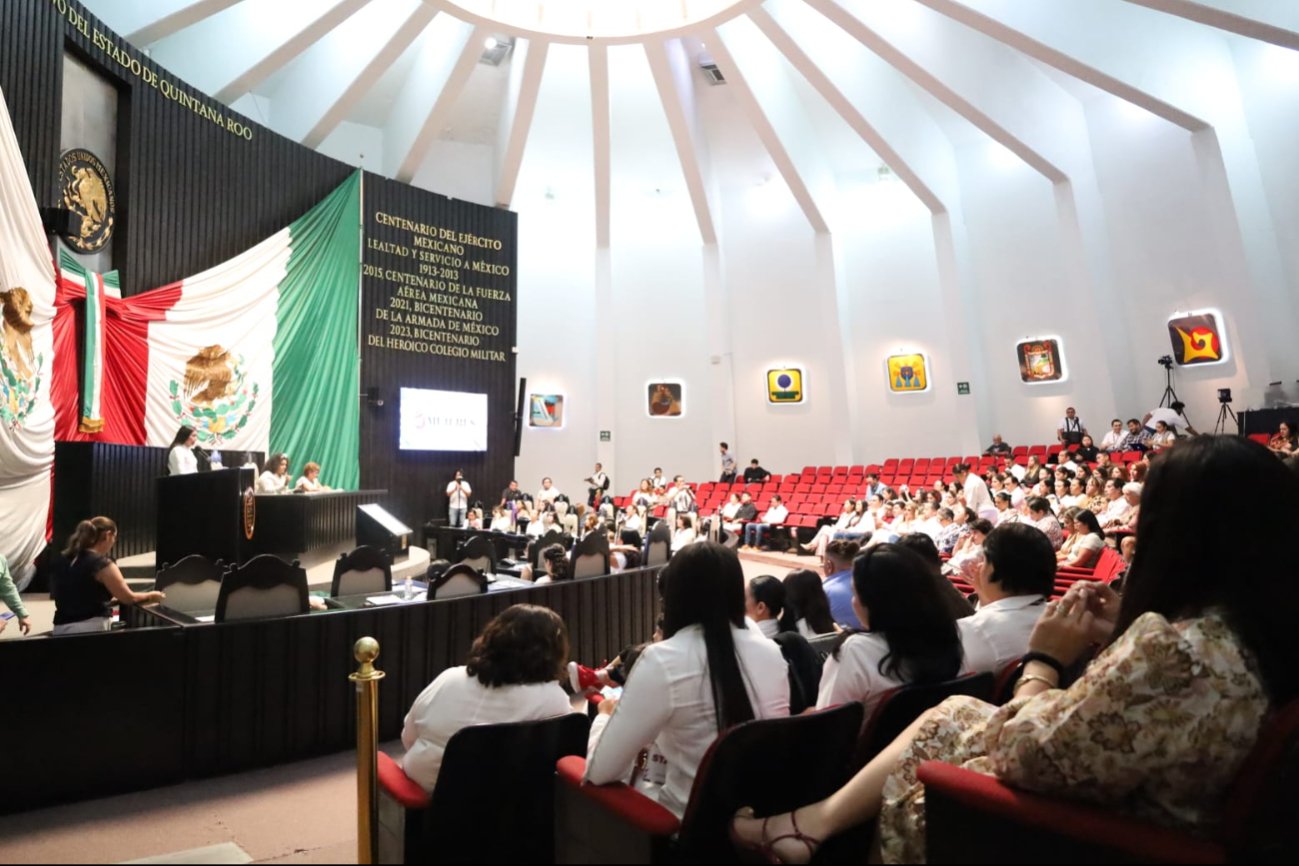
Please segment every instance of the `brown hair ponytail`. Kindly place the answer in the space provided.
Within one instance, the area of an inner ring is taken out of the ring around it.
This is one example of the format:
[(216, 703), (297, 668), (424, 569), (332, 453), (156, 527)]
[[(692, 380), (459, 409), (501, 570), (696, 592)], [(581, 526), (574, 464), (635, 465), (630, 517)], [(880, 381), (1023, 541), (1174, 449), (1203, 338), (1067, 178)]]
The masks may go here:
[(117, 524), (109, 518), (100, 516), (81, 521), (74, 532), (69, 538), (67, 547), (63, 552), (64, 557), (72, 559), (78, 556), (87, 549), (100, 542), (107, 532), (117, 532)]

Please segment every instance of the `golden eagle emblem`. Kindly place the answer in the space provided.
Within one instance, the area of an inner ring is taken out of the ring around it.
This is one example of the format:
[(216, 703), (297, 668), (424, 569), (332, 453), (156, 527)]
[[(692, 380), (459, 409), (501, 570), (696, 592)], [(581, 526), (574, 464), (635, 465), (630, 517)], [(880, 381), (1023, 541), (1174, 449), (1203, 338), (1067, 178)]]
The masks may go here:
[(110, 174), (98, 157), (83, 148), (66, 151), (60, 161), (60, 181), (64, 206), (80, 218), (80, 227), (76, 232), (63, 235), (64, 240), (80, 252), (93, 253), (103, 249), (111, 238), (115, 221), (116, 200)]
[(14, 429), (20, 426), (35, 404), (39, 393), (43, 357), (35, 353), (33, 342), (33, 301), (25, 288), (15, 287), (7, 291), (0, 291), (3, 316), (0, 326), (3, 333), (3, 342), (0, 346), (0, 419)]
[(184, 377), (184, 399), (195, 404), (211, 405), (229, 395), (235, 374), (233, 361), (229, 352), (219, 345), (212, 345), (202, 349), (187, 362)]

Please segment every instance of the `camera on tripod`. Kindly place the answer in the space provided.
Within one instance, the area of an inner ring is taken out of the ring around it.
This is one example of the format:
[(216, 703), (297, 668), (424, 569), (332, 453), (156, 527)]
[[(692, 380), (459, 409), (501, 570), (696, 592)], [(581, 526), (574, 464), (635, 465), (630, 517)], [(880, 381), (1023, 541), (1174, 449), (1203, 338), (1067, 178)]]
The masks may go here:
[(1232, 393), (1230, 388), (1220, 388), (1218, 391), (1218, 399), (1221, 404), (1228, 404), (1232, 402)]
[(1167, 370), (1171, 370), (1174, 364), (1174, 358), (1170, 355), (1164, 355), (1157, 359), (1158, 364)]

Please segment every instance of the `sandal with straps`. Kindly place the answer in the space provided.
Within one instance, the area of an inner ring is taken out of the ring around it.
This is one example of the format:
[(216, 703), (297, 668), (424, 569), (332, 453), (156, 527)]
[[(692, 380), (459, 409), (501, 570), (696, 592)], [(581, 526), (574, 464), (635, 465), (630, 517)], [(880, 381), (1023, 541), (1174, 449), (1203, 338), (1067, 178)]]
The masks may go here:
[(741, 818), (757, 820), (751, 807), (746, 807), (738, 812), (728, 826), (728, 834), (733, 845), (738, 849), (759, 855), (769, 864), (783, 864), (787, 863), (775, 850), (775, 846), (783, 840), (792, 839), (801, 843), (806, 847), (809, 862), (822, 844), (822, 840), (806, 835), (799, 829), (796, 818), (797, 808), (788, 815), (794, 832), (782, 834), (773, 838), (768, 837), (768, 823), (773, 816), (762, 818), (762, 840), (759, 844), (741, 839), (736, 829), (735, 821)]

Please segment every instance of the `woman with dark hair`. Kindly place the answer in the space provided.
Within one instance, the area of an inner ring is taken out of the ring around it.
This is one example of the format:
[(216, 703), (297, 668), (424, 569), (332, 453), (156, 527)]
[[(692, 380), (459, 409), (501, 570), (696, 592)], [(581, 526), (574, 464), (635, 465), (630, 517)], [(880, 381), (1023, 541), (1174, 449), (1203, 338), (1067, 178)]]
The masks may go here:
[(748, 582), (745, 594), (746, 615), (751, 619), (761, 633), (778, 645), (787, 663), (790, 689), (790, 715), (796, 715), (814, 706), (819, 689), (823, 664), (821, 656), (797, 630), (784, 630), (781, 617), (786, 601), (786, 590), (781, 580), (771, 575), (759, 575)]
[(962, 593), (942, 573), (942, 560), (937, 546), (929, 536), (922, 533), (911, 533), (898, 539), (897, 545), (908, 549), (920, 556), (954, 620), (967, 617), (974, 613), (974, 608)]
[(802, 569), (789, 572), (784, 579), (785, 605), (781, 618), (781, 630), (795, 630), (807, 638), (841, 631), (832, 618), (829, 604), (820, 576), (810, 570)]
[(168, 474), (173, 476), (187, 474), (193, 474), (198, 472), (198, 464), (197, 459), (192, 450), (196, 444), (198, 439), (196, 431), (190, 426), (181, 426), (169, 446), (168, 459)]
[(1059, 563), (1066, 566), (1081, 568), (1093, 567), (1100, 553), (1105, 548), (1104, 533), (1096, 517), (1091, 511), (1079, 510), (1073, 515), (1071, 533), (1068, 549), (1062, 548), (1057, 557)]
[(868, 718), (879, 700), (889, 689), (908, 684), (939, 682), (954, 678), (961, 671), (962, 653), (958, 629), (945, 600), (923, 559), (910, 549), (896, 544), (884, 544), (866, 551), (853, 564), (853, 608), (866, 631), (852, 633), (825, 663), (817, 705), (819, 709), (851, 701), (863, 701)]
[(717, 544), (704, 542), (687, 546), (662, 569), (664, 640), (646, 648), (628, 677), (621, 701), (605, 700), (591, 730), (585, 781), (602, 784), (626, 779), (640, 750), (654, 741), (667, 759), (668, 769), (659, 802), (678, 816), (683, 815), (698, 767), (710, 745), (721, 732), (748, 720), (786, 716), (789, 712), (789, 686), (786, 663), (778, 646), (755, 629), (746, 628), (743, 572), (736, 552)]
[[(1269, 712), (1299, 697), (1299, 644), (1294, 641), (1294, 611), (1299, 608), (1299, 574), (1293, 554), (1293, 530), (1299, 523), (1299, 480), (1259, 444), (1228, 436), (1200, 436), (1178, 445), (1155, 463), (1149, 475), (1147, 504), (1140, 516), (1138, 544), (1121, 599), (1108, 586), (1087, 582), (1076, 583), (1059, 603), (1048, 603), (1029, 641), (1030, 654), (1014, 699), (1000, 709), (971, 698), (951, 698), (919, 719), (836, 793), (820, 803), (762, 821), (742, 812), (732, 829), (739, 842), (785, 862), (806, 862), (822, 839), (876, 817), (885, 862), (924, 861), (924, 800), (915, 769), (925, 760), (944, 761), (994, 775), (1009, 785), (1109, 806), (1133, 816), (1189, 831), (1210, 831), (1221, 818), (1227, 795)], [(1067, 690), (1060, 687), (1059, 670), (1075, 663), (1094, 641), (1106, 647)], [(1270, 508), (1241, 510), (1232, 490), (1269, 490)], [(1186, 532), (1188, 526), (1213, 526), (1213, 532)]]
[(1278, 427), (1278, 432), (1272, 436), (1267, 447), (1280, 457), (1285, 458), (1294, 455), (1297, 451), (1296, 438), (1291, 425), (1288, 421), (1281, 421)]
[(490, 621), (473, 643), (466, 665), (447, 669), (419, 694), (405, 720), (401, 740), (407, 751), (402, 763), (405, 773), (428, 793), (434, 789), (447, 743), (461, 729), (477, 725), (531, 721), (557, 717), (571, 711), (569, 698), (558, 682), (567, 676), (569, 642), (565, 624), (558, 614), (547, 608), (522, 604), (511, 606)]
[(259, 477), (256, 483), (256, 493), (261, 494), (279, 494), (288, 492), (289, 488), (288, 459), (287, 455), (282, 453), (274, 453), (266, 459), (264, 470)]
[(56, 606), (53, 635), (60, 635), (109, 631), (111, 624), (111, 603), (114, 599), (123, 604), (150, 604), (163, 601), (166, 595), (159, 591), (140, 593), (132, 591), (109, 554), (118, 537), (117, 524), (110, 519), (102, 516), (79, 522), (63, 553), (66, 565), (56, 571), (51, 579), (51, 596)]
[(567, 552), (563, 546), (558, 544), (552, 544), (543, 549), (540, 554), (539, 563), (544, 570), (544, 574), (536, 578), (535, 583), (539, 585), (570, 580), (571, 570)]

